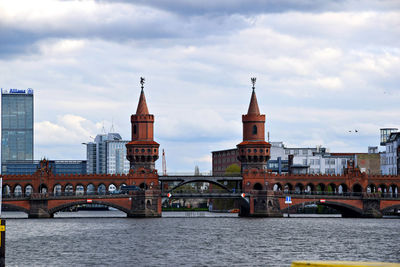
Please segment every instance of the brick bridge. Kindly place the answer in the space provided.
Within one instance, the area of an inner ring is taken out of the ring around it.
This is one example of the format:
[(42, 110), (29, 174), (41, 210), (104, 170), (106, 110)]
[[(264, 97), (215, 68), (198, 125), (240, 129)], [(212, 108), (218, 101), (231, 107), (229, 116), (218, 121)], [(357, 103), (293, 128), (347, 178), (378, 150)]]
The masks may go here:
[[(290, 194), (295, 205), (312, 202), (334, 207), (347, 217), (380, 217), (387, 210), (400, 208), (400, 200), (398, 194), (400, 183), (400, 176), (371, 176), (360, 172), (354, 162), (349, 161), (343, 175), (275, 175), (264, 169), (270, 157), (271, 144), (265, 141), (265, 115), (260, 113), (255, 92), (255, 78), (251, 79), (253, 85), (250, 103), (247, 114), (242, 116), (243, 130), (243, 140), (237, 146), (241, 170), (239, 176), (223, 176), (219, 177), (203, 176), (158, 176), (155, 163), (159, 156), (159, 144), (154, 141), (153, 131), (154, 115), (149, 113), (144, 92), (144, 79), (141, 78), (141, 91), (136, 113), (131, 116), (131, 141), (126, 145), (127, 155), (131, 168), (128, 175), (54, 175), (46, 160), (42, 161), (38, 170), (32, 175), (3, 175), (3, 205), (12, 207), (28, 213), (29, 217), (52, 217), (54, 213), (71, 206), (87, 203), (96, 203), (116, 208), (127, 213), (127, 217), (161, 217), (161, 198), (167, 196), (178, 198), (236, 198), (240, 201), (240, 216), (281, 217), (284, 207), (284, 197)], [(206, 192), (181, 192), (186, 183), (205, 182), (212, 184), (213, 189)], [(135, 185), (142, 189), (128, 194), (115, 194), (122, 185)], [(321, 197), (326, 202), (320, 202)]]
[[(394, 209), (400, 209), (400, 197), (398, 193), (400, 182), (400, 176), (370, 176), (359, 172), (358, 169), (349, 167), (344, 175), (279, 175), (256, 169), (245, 171), (240, 175), (234, 176), (159, 176), (156, 170), (141, 169), (137, 171), (133, 170), (127, 175), (54, 175), (45, 159), (41, 163), (41, 167), (32, 175), (3, 175), (3, 207), (16, 209), (27, 213), (30, 218), (50, 218), (57, 212), (69, 207), (90, 203), (113, 207), (126, 213), (128, 217), (161, 217), (161, 200), (169, 195), (173, 198), (234, 198), (240, 201), (240, 216), (280, 217), (287, 207), (284, 203), (286, 195), (292, 196), (293, 206), (314, 203), (329, 206), (341, 212), (344, 217), (381, 217), (383, 212)], [(198, 191), (182, 190), (185, 184), (198, 182), (213, 184), (212, 189)], [(120, 194), (119, 188), (125, 185), (135, 185), (142, 189), (128, 194)], [(322, 198), (325, 202), (321, 203)]]

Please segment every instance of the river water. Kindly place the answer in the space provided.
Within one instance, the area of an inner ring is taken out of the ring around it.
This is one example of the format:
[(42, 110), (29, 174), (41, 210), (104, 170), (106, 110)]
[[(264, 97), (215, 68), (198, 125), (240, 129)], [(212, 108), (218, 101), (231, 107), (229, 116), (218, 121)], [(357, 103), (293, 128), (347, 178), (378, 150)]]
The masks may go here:
[(239, 218), (236, 214), (192, 213), (164, 213), (163, 218), (147, 219), (138, 219), (126, 218), (124, 213), (117, 211), (81, 211), (69, 213), (58, 213), (56, 218), (50, 219), (9, 218), (22, 216), (17, 213), (4, 213), (2, 217), (7, 217), (6, 248), (6, 266), (165, 266), (289, 266), (293, 260), (352, 260), (400, 262), (400, 219), (347, 219), (330, 217), (306, 218), (293, 217), (289, 218)]

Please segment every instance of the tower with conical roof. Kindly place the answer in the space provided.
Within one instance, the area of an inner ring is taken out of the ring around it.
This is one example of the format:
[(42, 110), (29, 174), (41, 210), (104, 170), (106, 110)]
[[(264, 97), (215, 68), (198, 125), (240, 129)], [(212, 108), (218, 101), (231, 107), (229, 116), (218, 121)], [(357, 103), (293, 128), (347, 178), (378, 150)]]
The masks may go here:
[(247, 114), (242, 115), (243, 131), (243, 141), (239, 144), (237, 146), (239, 154), (238, 159), (241, 163), (242, 170), (255, 168), (258, 169), (265, 169), (268, 161), (270, 157), (270, 149), (271, 145), (265, 141), (265, 115), (260, 113), (259, 109), (256, 95), (255, 90), (255, 86), (256, 78), (251, 78), (252, 84), (252, 93), (250, 103)]
[(141, 91), (139, 101), (136, 112), (136, 114), (131, 115), (131, 134), (132, 132), (131, 141), (126, 145), (127, 151), (127, 158), (130, 162), (131, 169), (136, 169), (143, 168), (151, 170), (155, 170), (155, 161), (159, 158), (158, 154), (159, 144), (154, 141), (154, 130), (153, 126), (154, 122), (154, 115), (149, 113), (144, 92), (144, 85), (145, 79), (141, 77)]

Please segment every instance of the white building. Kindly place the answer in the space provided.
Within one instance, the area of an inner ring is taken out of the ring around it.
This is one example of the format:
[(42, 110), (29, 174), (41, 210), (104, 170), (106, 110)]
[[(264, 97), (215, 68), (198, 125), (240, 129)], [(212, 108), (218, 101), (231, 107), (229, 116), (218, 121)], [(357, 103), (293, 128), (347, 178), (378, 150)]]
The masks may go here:
[(117, 174), (128, 173), (130, 168), (129, 162), (126, 158), (126, 145), (129, 141), (123, 140), (119, 133), (109, 133), (107, 134), (103, 134), (97, 135), (94, 141), (86, 144), (87, 148), (87, 173), (89, 174), (93, 173), (102, 174)]
[(384, 143), (385, 147), (385, 151), (381, 154), (381, 173), (384, 175), (398, 175), (399, 171), (399, 152), (400, 136), (400, 132), (391, 132), (389, 136), (385, 141)]
[[(285, 147), (282, 142), (271, 142), (271, 161), (277, 161), (280, 157), (284, 165), (288, 161), (289, 155), (293, 155), (292, 170), (295, 170), (294, 173), (325, 174), (343, 174), (343, 170), (347, 165), (348, 160), (357, 160), (355, 153), (329, 153), (326, 148), (319, 146), (313, 147), (293, 148)], [(285, 172), (285, 166), (281, 169)]]

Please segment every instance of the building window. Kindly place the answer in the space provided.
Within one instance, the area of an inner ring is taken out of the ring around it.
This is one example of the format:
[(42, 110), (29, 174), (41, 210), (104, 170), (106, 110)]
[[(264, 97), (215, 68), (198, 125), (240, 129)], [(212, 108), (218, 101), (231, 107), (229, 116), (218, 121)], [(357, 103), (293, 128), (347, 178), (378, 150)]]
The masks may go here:
[(307, 165), (307, 159), (303, 159), (303, 165)]
[(136, 135), (137, 131), (136, 123), (133, 127), (133, 134)]
[(255, 125), (253, 125), (253, 135), (256, 135), (257, 133), (257, 126)]

